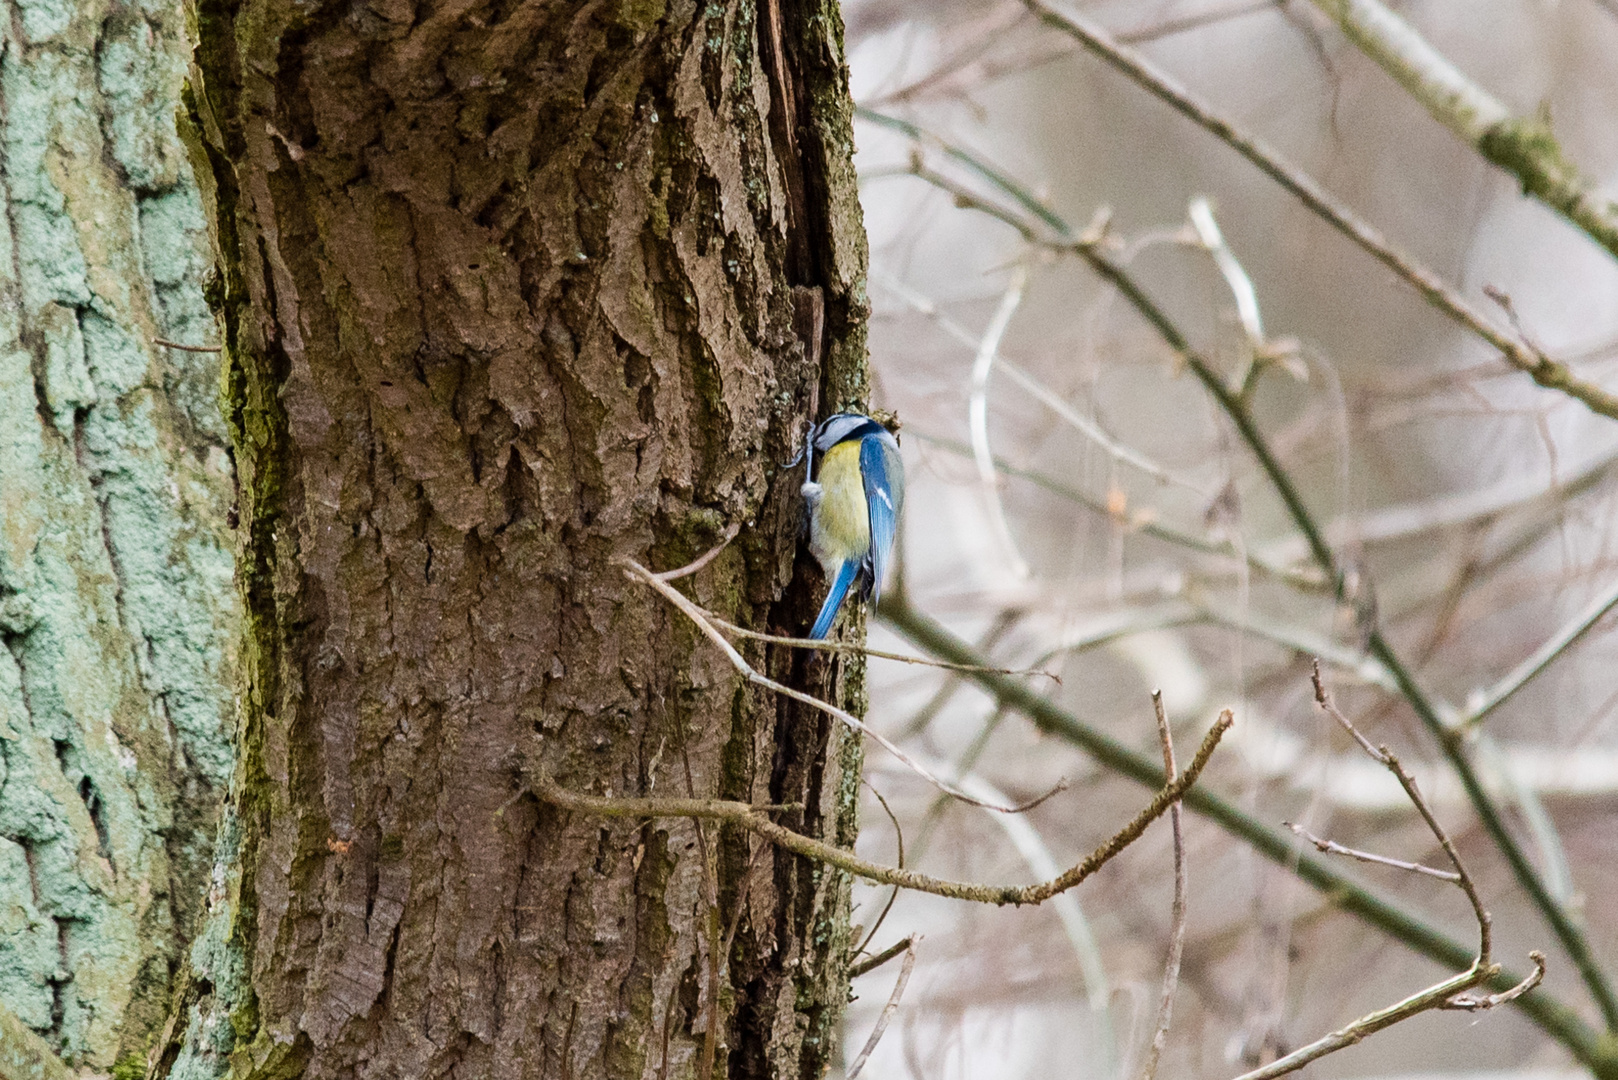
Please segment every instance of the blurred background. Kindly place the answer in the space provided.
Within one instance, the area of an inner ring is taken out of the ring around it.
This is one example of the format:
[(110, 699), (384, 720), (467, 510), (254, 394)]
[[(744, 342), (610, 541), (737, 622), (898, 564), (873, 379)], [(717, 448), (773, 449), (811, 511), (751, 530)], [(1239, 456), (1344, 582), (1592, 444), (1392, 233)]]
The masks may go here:
[[(1530, 948), (1550, 955), (1545, 988), (1597, 1023), (1586, 989), (1479, 821), (1435, 743), (1365, 649), (1373, 620), (1447, 719), (1459, 717), (1613, 590), (1618, 423), (1529, 380), (1223, 144), (1011, 1), (851, 0), (845, 6), (870, 260), (875, 406), (898, 412), (909, 483), (902, 561), (910, 600), (1003, 665), (1053, 672), (1030, 683), (1118, 741), (1157, 756), (1151, 690), (1161, 689), (1184, 762), (1222, 707), (1237, 723), (1202, 782), (1258, 818), (1398, 858), (1443, 865), (1443, 855), (1397, 785), (1315, 708), (1308, 672), (1315, 656), (1340, 704), (1372, 741), (1389, 743), (1418, 778), (1494, 913), (1497, 959), (1525, 971)], [(1618, 261), (1440, 125), (1310, 3), (1264, 0), (1135, 0), (1072, 4), (1221, 113), (1265, 140), (1506, 329), (1598, 385), (1618, 386)], [(1161, 823), (1063, 905), (994, 910), (860, 885), (857, 916), (875, 953), (905, 935), (921, 934), (910, 983), (866, 1077), (1134, 1077), (1151, 1036), (1169, 935), (1173, 866), (1169, 829)], [(1160, 1076), (1234, 1076), (1453, 973), (1334, 909), (1311, 888), (1203, 819), (1188, 814), (1189, 909), (1183, 972)], [(860, 853), (917, 869), (955, 879), (1022, 884), (1072, 864), (1123, 824), (1150, 796), (959, 678), (933, 669), (872, 661), (871, 722), (944, 774), (1020, 802), (1067, 778), (1072, 788), (1015, 819), (950, 802), (878, 750), (870, 753)], [(1610, 617), (1604, 615), (1480, 723), (1471, 756), (1501, 815), (1552, 893), (1582, 924), (1598, 959), (1618, 971), (1618, 674)], [(1618, 177), (1618, 6), (1594, 0), (1424, 0), (1394, 7), (1452, 62), (1520, 116), (1547, 115), (1568, 156), (1601, 192)], [(1232, 386), (1247, 381), (1251, 411), (1353, 580), (1349, 604), (1322, 584), (1292, 519), (1226, 415), (1138, 313), (1078, 259), (1032, 243), (978, 202), (1033, 216), (967, 166), (956, 150), (993, 167), (1079, 231), (1106, 220), (1107, 247)], [(1312, 1066), (1316, 1077), (1580, 1076), (1572, 1057), (1509, 1007), (1481, 1015), (1430, 1012)], [(1477, 939), (1462, 893), (1431, 877), (1342, 864), (1461, 942)], [(899, 973), (895, 960), (858, 979), (844, 1035), (850, 1060), (865, 1042)], [(872, 647), (905, 649), (902, 637), (873, 621)]]

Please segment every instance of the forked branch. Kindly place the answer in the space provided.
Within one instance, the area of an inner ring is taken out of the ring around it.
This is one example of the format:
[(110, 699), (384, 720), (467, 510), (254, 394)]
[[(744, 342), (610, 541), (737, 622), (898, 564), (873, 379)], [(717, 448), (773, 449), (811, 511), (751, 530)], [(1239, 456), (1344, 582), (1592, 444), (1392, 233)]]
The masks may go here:
[(1545, 973), (1545, 958), (1538, 950), (1530, 954), (1536, 970), (1510, 990), (1477, 998), (1465, 993), (1496, 976), (1501, 969), (1491, 958), (1491, 919), (1450, 837), (1432, 813), (1415, 780), (1386, 746), (1375, 746), (1360, 733), (1336, 705), (1325, 686), (1316, 661), (1312, 677), (1317, 705), (1349, 734), (1366, 754), (1383, 765), (1395, 776), (1451, 863), (1452, 873), (1350, 849), (1316, 838), (1294, 827), (1320, 850), (1450, 880), (1467, 895), (1479, 927), (1479, 952), (1470, 968), (1381, 1010), (1369, 1014), (1261, 1068), (1242, 1075), (1238, 1080), (1267, 1080), (1287, 1074), (1425, 1011), (1446, 1009), (1472, 1011), (1488, 1009), (1518, 998), (1539, 984)]

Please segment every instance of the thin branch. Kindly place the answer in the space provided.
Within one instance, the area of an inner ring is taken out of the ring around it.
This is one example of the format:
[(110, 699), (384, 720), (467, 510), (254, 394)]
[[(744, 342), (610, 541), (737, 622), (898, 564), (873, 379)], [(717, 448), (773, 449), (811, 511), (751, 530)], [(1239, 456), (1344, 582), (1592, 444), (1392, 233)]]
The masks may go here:
[(1235, 1080), (1271, 1080), (1295, 1071), (1318, 1059), (1357, 1043), (1369, 1036), (1421, 1013), (1438, 1008), (1456, 995), (1487, 981), (1497, 972), (1498, 967), (1474, 967), (1388, 1007), (1360, 1018), (1349, 1025), (1295, 1051), (1262, 1068), (1241, 1075)]
[(1452, 883), (1458, 883), (1460, 879), (1457, 873), (1347, 847), (1336, 842), (1318, 837), (1298, 823), (1283, 822), (1293, 833), (1309, 843), (1322, 853), (1340, 855), (1370, 864), (1380, 865), (1428, 876)]
[[(1164, 971), (1154, 1033), (1140, 1075), (1141, 1080), (1154, 1080), (1161, 1055), (1165, 1047), (1172, 1020), (1173, 1001), (1178, 985), (1186, 929), (1187, 873), (1181, 804), (1177, 801), (1170, 810), (1173, 839), (1175, 879), (1171, 918), (1170, 944)], [(1162, 750), (1166, 777), (1172, 782), (1177, 771), (1171, 731), (1160, 691), (1154, 691), (1153, 700)]]
[[(1050, 903), (1079, 964), (1086, 999), (1102, 1024), (1102, 1032), (1110, 1033), (1113, 1025), (1106, 1018), (1113, 993), (1101, 949), (1077, 896), (1070, 892), (1052, 898)], [(993, 819), (1036, 880), (1056, 877), (1062, 871), (1043, 835), (1026, 815), (997, 815)], [(1004, 713), (998, 708), (952, 766), (942, 762), (928, 764), (935, 772), (950, 775), (963, 790), (987, 801), (1006, 802), (1006, 796), (989, 781), (970, 772)], [(948, 801), (940, 796), (926, 812), (923, 830), (910, 850), (916, 859)], [(1110, 1037), (1105, 1057), (1111, 1058)]]
[[(692, 604), (706, 620), (733, 635), (752, 640), (817, 651), (860, 654), (868, 657), (949, 670), (959, 670), (958, 666), (923, 657), (917, 657), (871, 649), (856, 643), (789, 637), (758, 632), (733, 624), (705, 608)], [(670, 571), (652, 573), (653, 578), (665, 583), (692, 575), (704, 568), (730, 544), (739, 532), (740, 525), (732, 522), (718, 545), (687, 565)], [(1010, 675), (1041, 675), (1061, 684), (1059, 676), (1052, 672), (1035, 669), (992, 668), (997, 672)]]
[(638, 563), (624, 558), (623, 564), (630, 579), (644, 582), (660, 593), (692, 621), (704, 635), (723, 651), (733, 666), (747, 681), (816, 709), (841, 722), (856, 732), (870, 737), (914, 772), (942, 791), (963, 802), (982, 808), (1004, 813), (1023, 813), (1067, 788), (1063, 781), (1050, 791), (1026, 804), (1013, 807), (993, 805), (971, 797), (933, 775), (887, 738), (848, 712), (818, 698), (769, 678), (751, 666), (712, 623), (700, 607)]
[(912, 945), (913, 937), (906, 936), (888, 948), (877, 954), (851, 966), (849, 970), (849, 979), (858, 978), (876, 969), (902, 953), (906, 952)]
[(1482, 694), (1476, 702), (1469, 702), (1466, 712), (1453, 723), (1451, 727), (1461, 731), (1474, 730), (1491, 713), (1539, 675), (1559, 657), (1574, 645), (1618, 604), (1618, 582), (1614, 582), (1606, 591), (1593, 599), (1583, 611), (1510, 672)]
[(872, 1032), (864, 1046), (850, 1066), (846, 1074), (847, 1080), (856, 1080), (879, 1042), (899, 1004), (910, 978), (916, 958), (914, 938), (907, 938), (904, 961), (894, 988), (874, 1027)]
[[(707, 609), (697, 607), (714, 625), (728, 633), (746, 639), (815, 651), (859, 654), (867, 657), (960, 672), (981, 670), (975, 667), (951, 664), (928, 657), (914, 656), (872, 649), (855, 643), (791, 637), (770, 634), (745, 628), (725, 620)], [(1061, 685), (1061, 679), (1056, 673), (1038, 668), (1011, 668), (991, 666), (980, 669), (1011, 676), (1041, 676)]]
[(1437, 120), (1494, 165), (1518, 178), (1523, 191), (1557, 212), (1613, 254), (1618, 257), (1618, 205), (1596, 192), (1567, 158), (1552, 133), (1548, 117), (1514, 118), (1507, 106), (1469, 79), (1408, 23), (1377, 0), (1314, 0), (1315, 5), (1333, 19), (1352, 43), (1390, 75)]
[(1446, 1010), (1469, 1011), (1487, 1010), (1513, 1001), (1540, 985), (1546, 972), (1546, 957), (1541, 951), (1533, 950), (1529, 955), (1536, 968), (1527, 978), (1509, 990), (1479, 998), (1463, 994), (1445, 1001), (1439, 1008)]
[(703, 569), (725, 549), (738, 535), (740, 527), (739, 523), (733, 522), (727, 528), (719, 544), (686, 566), (653, 575), (660, 581), (667, 582), (695, 574)]
[[(1225, 240), (1215, 218), (1208, 198), (1196, 197), (1188, 205), (1188, 217), (1200, 243), (1224, 278), (1235, 302), (1238, 317), (1248, 344), (1248, 366), (1266, 351), (1268, 343), (1264, 330), (1256, 290), (1251, 279)], [(1242, 371), (1232, 381), (1233, 387), (1240, 388), (1246, 381), (1246, 372)]]
[[(1467, 970), (1384, 1009), (1372, 1013), (1260, 1069), (1245, 1074), (1237, 1080), (1268, 1080), (1299, 1070), (1314, 1061), (1355, 1044), (1369, 1036), (1425, 1011), (1450, 1008), (1476, 1011), (1518, 999), (1541, 982), (1544, 972), (1544, 956), (1537, 952), (1531, 954), (1536, 971), (1510, 990), (1480, 998), (1465, 996), (1463, 992), (1491, 979), (1500, 969), (1490, 960), (1490, 917), (1484, 909), (1474, 885), (1450, 838), (1431, 812), (1413, 778), (1386, 746), (1374, 747), (1338, 709), (1324, 685), (1317, 662), (1312, 675), (1316, 703), (1352, 737), (1366, 754), (1392, 771), (1454, 866), (1453, 882), (1464, 891), (1472, 905), (1479, 925), (1480, 943), (1478, 956)], [(1403, 868), (1437, 874), (1428, 868), (1406, 863)]]
[[(1509, 364), (1529, 374), (1540, 385), (1570, 395), (1601, 415), (1618, 419), (1618, 397), (1575, 377), (1570, 368), (1530, 349), (1502, 330), (1435, 273), (1392, 245), (1379, 231), (1322, 188), (1312, 177), (1283, 158), (1278, 152), (1213, 111), (1140, 54), (1116, 42), (1109, 34), (1083, 17), (1057, 10), (1042, 0), (1024, 0), (1028, 7), (1048, 25), (1066, 34), (1171, 107), (1221, 140), (1294, 196), (1316, 214), (1417, 290), (1427, 302), (1496, 348)], [(861, 110), (857, 115), (896, 128), (892, 119)]]
[[(896, 865), (901, 869), (906, 866), (905, 847), (903, 829), (884, 796), (868, 779), (862, 777), (862, 782), (871, 792), (878, 802), (894, 830), (896, 841)], [(865, 950), (880, 930), (897, 898), (899, 889), (895, 887), (889, 891), (887, 899), (876, 920), (859, 945), (852, 954), (857, 955)], [(938, 796), (941, 800), (948, 797)]]
[[(1475, 957), (1468, 948), (1315, 854), (1300, 852), (1292, 835), (1258, 820), (1199, 785), (1186, 792), (1184, 805), (1250, 845), (1261, 855), (1284, 867), (1317, 890), (1334, 906), (1376, 928), (1415, 951), (1451, 968), (1467, 967)], [(1081, 748), (1114, 773), (1152, 787), (1160, 782), (1162, 765), (1124, 745), (1016, 680), (984, 672), (967, 675), (1003, 706), (1023, 713), (1041, 730)], [(1563, 1001), (1543, 993), (1517, 998), (1514, 1005), (1601, 1077), (1618, 1077), (1618, 1051)], [(963, 664), (982, 661), (970, 645), (910, 604), (903, 592), (885, 594), (879, 613), (891, 627), (925, 651)], [(1508, 991), (1522, 981), (1521, 976), (1504, 970), (1486, 981), (1499, 991)]]
[(617, 798), (594, 796), (566, 790), (541, 777), (531, 787), (538, 799), (568, 810), (604, 817), (656, 818), (679, 817), (718, 820), (750, 831), (789, 851), (836, 868), (863, 879), (959, 900), (998, 905), (1038, 905), (1082, 883), (1134, 841), (1195, 783), (1233, 719), (1227, 709), (1209, 731), (1186, 770), (1160, 788), (1152, 800), (1123, 829), (1064, 873), (1039, 884), (1020, 886), (1000, 886), (950, 881), (871, 862), (823, 841), (801, 835), (770, 820), (761, 807), (735, 801), (668, 798)]
[(182, 351), (196, 353), (212, 353), (216, 354), (222, 352), (222, 346), (205, 346), (184, 344), (161, 338), (151, 338), (153, 344)]

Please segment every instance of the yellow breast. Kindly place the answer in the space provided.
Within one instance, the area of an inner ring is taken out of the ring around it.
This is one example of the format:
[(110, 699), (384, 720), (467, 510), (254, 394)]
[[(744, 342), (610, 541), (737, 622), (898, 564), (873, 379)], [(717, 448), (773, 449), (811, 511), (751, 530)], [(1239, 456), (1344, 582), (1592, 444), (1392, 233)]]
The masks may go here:
[(869, 514), (866, 505), (858, 441), (836, 444), (821, 457), (818, 480), (824, 491), (819, 510), (811, 524), (810, 550), (830, 574), (836, 563), (864, 557), (870, 546)]

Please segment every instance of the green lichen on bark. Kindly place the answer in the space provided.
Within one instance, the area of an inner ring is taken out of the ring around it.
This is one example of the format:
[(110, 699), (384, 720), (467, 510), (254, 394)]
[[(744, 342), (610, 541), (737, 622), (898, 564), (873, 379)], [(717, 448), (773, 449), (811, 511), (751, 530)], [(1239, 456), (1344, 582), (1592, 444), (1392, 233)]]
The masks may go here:
[(234, 658), (234, 602), (224, 516), (232, 477), (207, 354), (170, 352), (153, 343), (156, 337), (207, 345), (213, 328), (199, 288), (207, 257), (202, 208), (169, 119), (185, 50), (177, 13), (155, 4), (24, 2), (0, 23), (0, 159), (5, 160), (0, 248), (0, 656), (0, 1000), (72, 1063), (104, 1070), (145, 1052), (168, 1007), (170, 971), (183, 951), (206, 874), (217, 798), (230, 769), (228, 731)]

